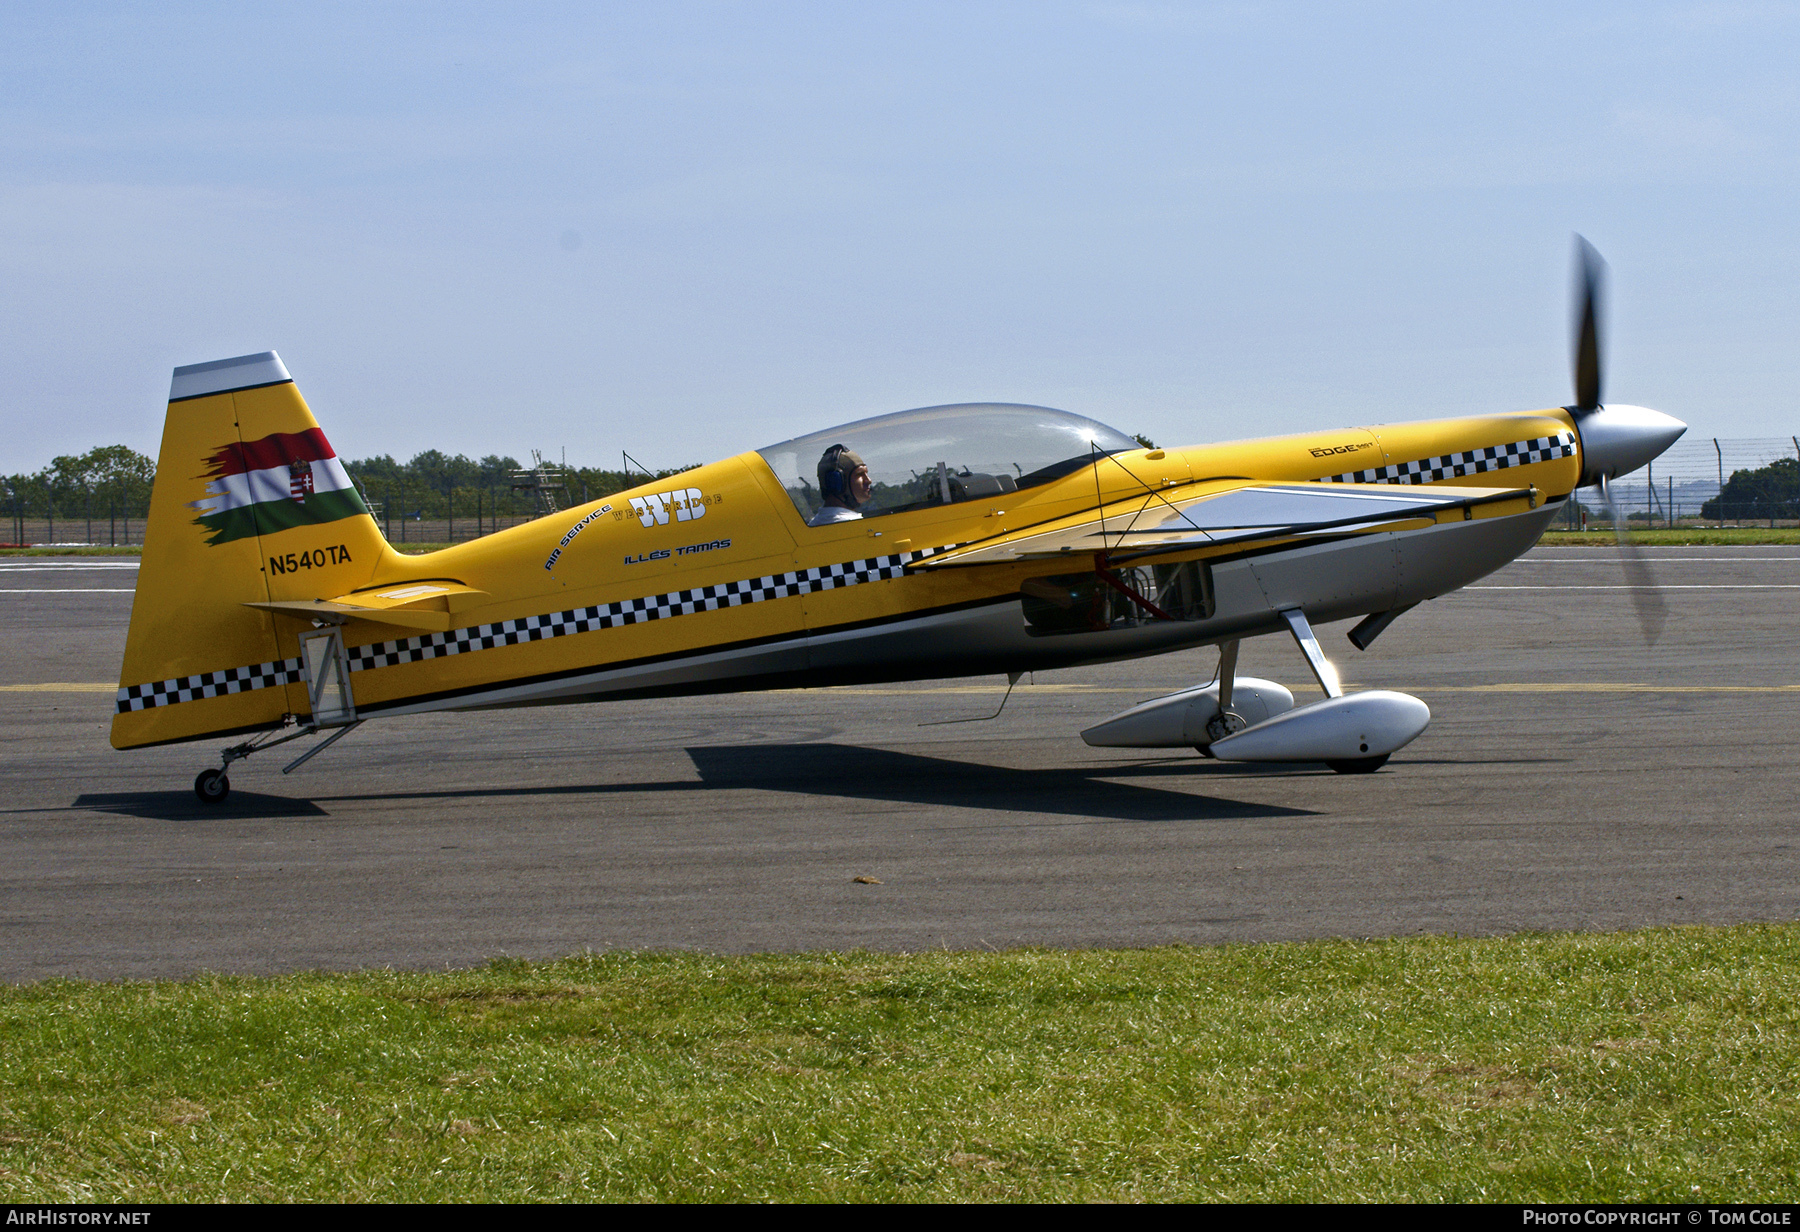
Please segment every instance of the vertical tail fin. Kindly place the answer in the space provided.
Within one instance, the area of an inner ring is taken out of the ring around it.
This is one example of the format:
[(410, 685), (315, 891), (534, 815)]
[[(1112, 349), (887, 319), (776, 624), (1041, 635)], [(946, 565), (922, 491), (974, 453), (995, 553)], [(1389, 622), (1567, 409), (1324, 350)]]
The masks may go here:
[(242, 606), (250, 602), (328, 597), (347, 593), (368, 580), (388, 545), (276, 353), (272, 351), (175, 369), (122, 670), (111, 743), (122, 749), (259, 728), (308, 709), (297, 640), (305, 622)]

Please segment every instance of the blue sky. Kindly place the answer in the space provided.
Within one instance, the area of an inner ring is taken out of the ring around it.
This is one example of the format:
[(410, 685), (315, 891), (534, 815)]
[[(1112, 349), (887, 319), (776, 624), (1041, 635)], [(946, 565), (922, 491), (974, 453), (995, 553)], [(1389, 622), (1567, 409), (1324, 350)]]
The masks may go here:
[(706, 460), (868, 414), (947, 401), (1002, 400), (1055, 404), (1173, 444), (1567, 402), (1570, 233), (1583, 231), (1613, 264), (1609, 398), (1668, 410), (1706, 436), (1796, 433), (1800, 9), (1791, 4), (1592, 5), (694, 4), (605, 5), (7, 5), (0, 13), (0, 405), (0, 470), (36, 469), (53, 455), (120, 441), (154, 453), (172, 366), (270, 348), (279, 350), (341, 454), (566, 451), (572, 461), (603, 465), (623, 447), (651, 466)]

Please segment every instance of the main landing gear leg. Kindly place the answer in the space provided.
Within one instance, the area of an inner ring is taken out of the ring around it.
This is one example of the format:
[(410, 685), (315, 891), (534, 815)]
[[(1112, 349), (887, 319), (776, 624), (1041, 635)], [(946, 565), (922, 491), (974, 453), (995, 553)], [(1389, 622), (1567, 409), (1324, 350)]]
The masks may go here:
[[(1300, 608), (1285, 609), (1280, 613), (1321, 687), (1329, 698), (1343, 697), (1343, 690), (1336, 670), (1325, 656), (1310, 625)], [(1376, 772), (1389, 758), (1384, 753), (1378, 756), (1327, 760), (1326, 765), (1335, 772), (1342, 774), (1362, 774)]]
[[(248, 741), (222, 749), (220, 768), (201, 771), (194, 783), (195, 794), (202, 803), (219, 804), (226, 800), (230, 791), (228, 771), (232, 762), (247, 759), (250, 755), (305, 736), (318, 734), (321, 728), (312, 724), (298, 725), (290, 715), (283, 725)], [(329, 736), (283, 768), (283, 774), (289, 773), (361, 724), (361, 719), (340, 726)]]
[(1289, 608), (1280, 613), (1296, 643), (1305, 657), (1311, 670), (1328, 698), (1342, 697), (1343, 691), (1336, 670), (1326, 658), (1302, 610), (1298, 608)]
[(1232, 709), (1235, 678), (1240, 642), (1234, 639), (1222, 644), (1218, 670), (1219, 690), (1219, 712), (1205, 725), (1209, 744), (1195, 747), (1204, 755), (1211, 756), (1210, 743), (1248, 727), (1246, 720)]

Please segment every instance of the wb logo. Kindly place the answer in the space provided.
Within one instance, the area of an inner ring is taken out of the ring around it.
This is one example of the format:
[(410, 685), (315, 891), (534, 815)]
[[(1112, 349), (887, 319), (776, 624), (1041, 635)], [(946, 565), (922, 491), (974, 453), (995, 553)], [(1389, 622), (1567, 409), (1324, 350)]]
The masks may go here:
[(645, 528), (669, 524), (669, 511), (673, 508), (677, 522), (696, 520), (706, 515), (706, 508), (703, 493), (698, 489), (690, 488), (667, 493), (659, 493), (646, 497), (630, 497), (630, 503)]

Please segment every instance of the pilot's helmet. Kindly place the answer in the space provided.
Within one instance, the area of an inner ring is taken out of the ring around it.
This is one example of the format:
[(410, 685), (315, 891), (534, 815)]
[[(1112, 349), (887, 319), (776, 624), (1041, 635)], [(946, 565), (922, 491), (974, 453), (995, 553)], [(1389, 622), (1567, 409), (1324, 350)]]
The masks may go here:
[(821, 494), (827, 500), (833, 500), (850, 509), (856, 509), (859, 504), (851, 488), (850, 479), (856, 469), (865, 465), (860, 456), (841, 443), (826, 450), (819, 462), (817, 472)]

